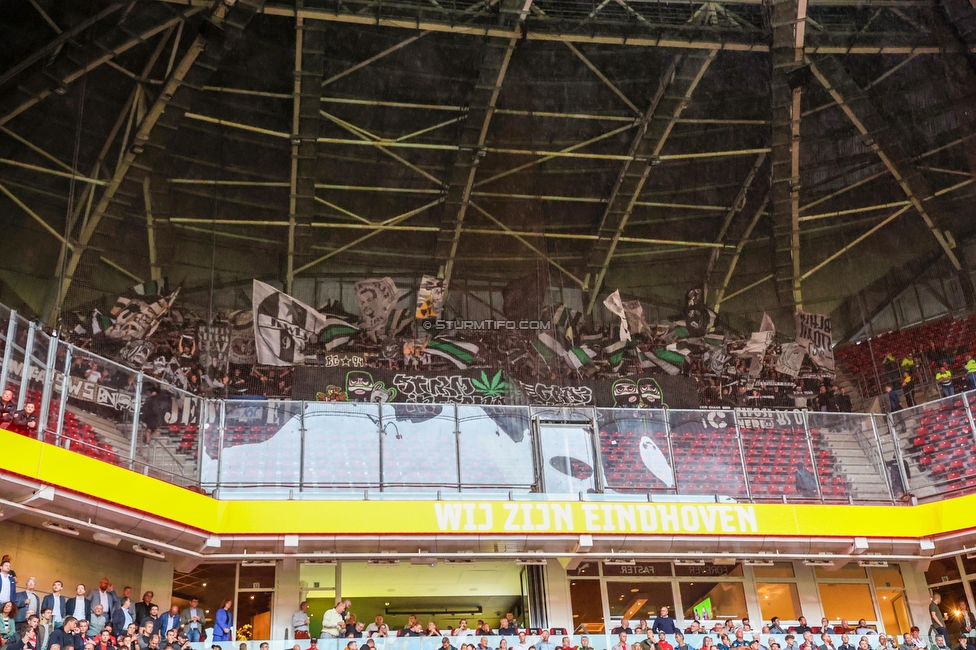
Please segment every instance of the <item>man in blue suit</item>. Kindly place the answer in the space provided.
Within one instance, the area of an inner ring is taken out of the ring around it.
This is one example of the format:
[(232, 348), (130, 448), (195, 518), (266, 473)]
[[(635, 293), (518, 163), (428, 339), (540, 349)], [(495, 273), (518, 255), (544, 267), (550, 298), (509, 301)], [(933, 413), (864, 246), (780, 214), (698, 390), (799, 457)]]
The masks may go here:
[(79, 620), (90, 620), (91, 616), (91, 601), (85, 596), (86, 588), (84, 584), (79, 584), (76, 589), (76, 597), (66, 601), (66, 613), (71, 616)]
[(63, 586), (62, 582), (59, 580), (53, 583), (52, 589), (52, 593), (44, 596), (42, 600), (41, 610), (48, 609), (52, 609), (52, 622), (56, 628), (61, 626), (62, 622), (66, 615), (66, 599), (61, 593)]
[(131, 613), (131, 599), (127, 597), (121, 597), (120, 605), (112, 614), (111, 620), (113, 631), (117, 636), (123, 636), (129, 625), (135, 622)]
[(180, 622), (179, 606), (173, 605), (168, 611), (160, 616), (159, 621), (159, 633), (163, 635), (172, 628), (179, 631), (181, 623)]
[(16, 579), (15, 575), (11, 570), (11, 563), (8, 556), (4, 556), (0, 565), (0, 605), (10, 601), (14, 600), (16, 592)]
[(25, 591), (17, 592), (14, 598), (15, 605), (17, 606), (18, 610), (15, 620), (18, 626), (26, 621), (29, 614), (35, 614), (39, 615), (41, 611), (40, 602), (40, 597), (34, 591), (36, 584), (35, 578), (31, 577), (27, 579)]

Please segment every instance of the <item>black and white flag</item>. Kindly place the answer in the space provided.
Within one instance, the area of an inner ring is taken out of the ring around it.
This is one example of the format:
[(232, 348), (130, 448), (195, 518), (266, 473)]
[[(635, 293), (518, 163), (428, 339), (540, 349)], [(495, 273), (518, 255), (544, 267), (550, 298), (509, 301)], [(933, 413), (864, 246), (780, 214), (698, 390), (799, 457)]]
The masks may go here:
[(306, 356), (312, 356), (310, 348), (327, 324), (327, 318), (311, 307), (265, 283), (255, 280), (253, 287), (253, 314), (255, 343), (258, 363), (267, 365), (286, 366), (304, 363)]

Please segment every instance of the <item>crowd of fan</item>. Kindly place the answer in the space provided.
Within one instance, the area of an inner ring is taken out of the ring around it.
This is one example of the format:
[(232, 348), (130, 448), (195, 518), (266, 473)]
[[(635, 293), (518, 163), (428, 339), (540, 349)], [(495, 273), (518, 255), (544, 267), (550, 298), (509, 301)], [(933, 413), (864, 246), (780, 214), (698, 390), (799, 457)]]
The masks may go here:
[[(35, 591), (37, 581), (32, 576), (27, 579), (21, 592), (17, 590), (17, 578), (8, 555), (0, 559), (0, 646), (5, 650), (189, 650), (189, 644), (205, 640), (206, 614), (195, 597), (182, 612), (176, 604), (161, 613), (159, 606), (152, 602), (154, 594), (148, 590), (139, 602), (133, 602), (130, 586), (117, 593), (108, 578), (103, 578), (94, 591), (88, 592), (85, 584), (78, 584), (73, 595), (64, 595), (62, 581), (54, 581), (51, 593), (42, 596)], [(225, 621), (224, 628), (212, 631), (214, 641), (230, 641), (230, 601), (224, 601), (216, 618), (217, 623)]]
[[(880, 634), (862, 618), (854, 627), (844, 618), (835, 626), (824, 617), (819, 628), (809, 626), (805, 617), (800, 617), (796, 626), (784, 628), (779, 618), (775, 616), (758, 630), (752, 629), (749, 619), (717, 621), (711, 625), (695, 620), (684, 630), (670, 614), (670, 608), (665, 606), (650, 624), (643, 619), (634, 627), (626, 617), (611, 632), (618, 641), (610, 650), (700, 650), (689, 644), (688, 637), (701, 638), (701, 650), (833, 650), (952, 650), (946, 644), (949, 638), (944, 615), (939, 606), (941, 595), (936, 593), (930, 606), (933, 636), (930, 641), (921, 636), (919, 627), (913, 626), (899, 644), (897, 638)], [(573, 645), (565, 629), (523, 629), (510, 611), (500, 620), (497, 629), (481, 619), (472, 629), (464, 618), (456, 628), (441, 630), (430, 620), (425, 627), (412, 615), (402, 630), (392, 632), (380, 614), (367, 626), (350, 612), (351, 600), (338, 600), (336, 606), (323, 614), (320, 639), (349, 639), (345, 650), (374, 650), (374, 639), (388, 637), (442, 637), (441, 650), (587, 650), (591, 648), (588, 636), (581, 636), (579, 645)], [(976, 619), (960, 604), (962, 625), (956, 650), (971, 650), (970, 638), (976, 637)], [(303, 602), (292, 618), (295, 639), (309, 639), (308, 602)], [(835, 645), (831, 634), (840, 635), (841, 645)], [(785, 636), (783, 646), (772, 635)], [(466, 641), (472, 637), (480, 637), (476, 643)], [(499, 637), (493, 649), (491, 637)], [(876, 643), (871, 644), (868, 637), (876, 637)], [(317, 648), (316, 640), (312, 639), (312, 650)], [(632, 637), (645, 637), (634, 643)], [(853, 637), (860, 637), (853, 645)], [(302, 650), (297, 644), (293, 650)]]

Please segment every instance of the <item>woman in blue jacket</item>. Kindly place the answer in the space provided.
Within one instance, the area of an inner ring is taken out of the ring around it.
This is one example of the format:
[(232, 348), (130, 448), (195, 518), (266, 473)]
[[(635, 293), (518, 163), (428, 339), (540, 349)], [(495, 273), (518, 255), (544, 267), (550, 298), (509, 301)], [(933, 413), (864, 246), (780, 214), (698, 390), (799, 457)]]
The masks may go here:
[(232, 601), (228, 599), (222, 603), (220, 609), (216, 612), (213, 639), (214, 642), (231, 641), (233, 629), (232, 620), (232, 616), (230, 612)]

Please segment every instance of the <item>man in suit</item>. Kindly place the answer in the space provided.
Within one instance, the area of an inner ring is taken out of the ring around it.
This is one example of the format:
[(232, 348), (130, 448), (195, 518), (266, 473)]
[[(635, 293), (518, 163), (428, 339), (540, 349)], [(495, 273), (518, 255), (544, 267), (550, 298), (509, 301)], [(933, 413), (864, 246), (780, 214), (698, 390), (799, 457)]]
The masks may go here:
[(15, 575), (11, 570), (11, 564), (9, 556), (4, 556), (0, 564), (0, 605), (10, 601), (14, 600), (16, 592), (16, 579)]
[(178, 632), (180, 628), (180, 621), (181, 619), (178, 606), (173, 604), (170, 609), (160, 617), (159, 622), (160, 623), (159, 630), (160, 634), (164, 634), (172, 629)]
[(151, 591), (146, 591), (141, 602), (135, 604), (135, 622), (141, 626), (144, 619), (150, 616), (150, 610), (155, 605), (151, 602), (155, 594)]
[(122, 597), (119, 607), (112, 613), (111, 620), (113, 631), (118, 636), (123, 636), (129, 625), (135, 622), (131, 612), (131, 600), (127, 597)]
[(97, 590), (91, 594), (92, 610), (96, 604), (101, 604), (104, 612), (106, 616), (110, 615), (118, 606), (118, 598), (113, 589), (111, 584), (106, 577), (100, 580)]
[(61, 593), (63, 586), (62, 582), (58, 580), (53, 583), (52, 589), (52, 593), (45, 595), (42, 600), (41, 609), (50, 609), (52, 612), (52, 620), (54, 627), (60, 627), (66, 615), (66, 599)]
[(85, 596), (86, 588), (84, 584), (78, 584), (76, 590), (76, 597), (66, 601), (66, 614), (80, 620), (89, 620), (91, 616), (91, 601)]
[(50, 637), (48, 647), (57, 645), (63, 650), (70, 650), (76, 646), (76, 640), (78, 635), (76, 634), (77, 620), (71, 616), (67, 616), (63, 619), (61, 627), (54, 630)]
[(41, 610), (40, 603), (40, 598), (35, 592), (36, 581), (33, 576), (27, 579), (25, 591), (17, 592), (14, 598), (14, 602), (18, 609), (17, 615), (14, 621), (19, 625), (25, 622), (30, 614), (39, 614)]
[(186, 635), (189, 642), (194, 643), (199, 642), (205, 623), (205, 615), (204, 611), (200, 606), (198, 597), (192, 597), (189, 603), (189, 607), (183, 610), (180, 619), (183, 627), (183, 631)]

